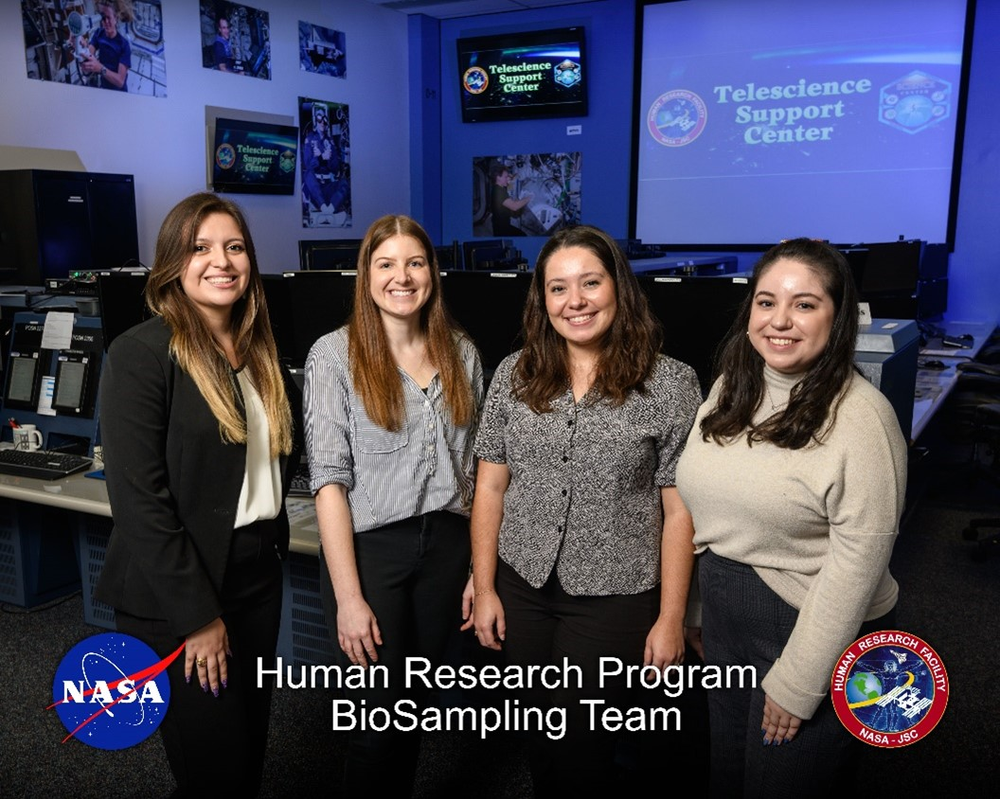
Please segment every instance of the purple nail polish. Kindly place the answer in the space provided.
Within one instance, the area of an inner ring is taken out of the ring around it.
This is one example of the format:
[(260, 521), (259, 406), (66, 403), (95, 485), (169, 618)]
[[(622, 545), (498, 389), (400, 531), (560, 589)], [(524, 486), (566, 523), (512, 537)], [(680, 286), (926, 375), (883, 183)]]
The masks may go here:
[(203, 692), (208, 692), (209, 688), (208, 684), (202, 681), (201, 685)]
[(227, 679), (222, 679), (221, 682), (222, 688), (225, 689), (228, 687), (228, 683)]
[(216, 687), (212, 687), (212, 692), (215, 698), (219, 698), (219, 689)]
[(186, 675), (185, 678), (185, 682), (188, 684), (190, 684), (191, 680), (191, 675)]

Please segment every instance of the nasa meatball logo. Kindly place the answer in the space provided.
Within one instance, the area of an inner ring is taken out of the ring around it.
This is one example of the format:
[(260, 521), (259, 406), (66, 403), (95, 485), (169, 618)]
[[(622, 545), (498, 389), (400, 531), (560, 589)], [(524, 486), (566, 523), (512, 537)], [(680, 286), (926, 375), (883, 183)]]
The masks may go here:
[(96, 748), (114, 750), (130, 747), (148, 738), (160, 725), (169, 705), (170, 687), (165, 669), (182, 651), (183, 645), (168, 658), (161, 660), (148, 645), (130, 636), (117, 633), (106, 633), (85, 638), (68, 652), (58, 667), (53, 684), (53, 703), (48, 709), (54, 708), (68, 733), (62, 743), (74, 738)]
[(947, 705), (949, 688), (947, 674), (939, 656), (926, 642), (909, 633), (893, 630), (873, 633), (856, 640), (838, 660), (831, 682), (831, 700), (841, 723), (857, 738), (871, 745), (886, 748), (906, 746), (926, 737), (941, 719)]
[(673, 147), (684, 146), (694, 141), (704, 131), (707, 120), (707, 107), (702, 98), (693, 92), (680, 89), (663, 93), (651, 105), (647, 115), (647, 128), (653, 139), (664, 146)]
[(489, 84), (489, 78), (487, 72), (482, 68), (478, 66), (472, 66), (463, 73), (462, 83), (465, 89), (472, 94), (476, 95), (480, 94), (486, 90)]

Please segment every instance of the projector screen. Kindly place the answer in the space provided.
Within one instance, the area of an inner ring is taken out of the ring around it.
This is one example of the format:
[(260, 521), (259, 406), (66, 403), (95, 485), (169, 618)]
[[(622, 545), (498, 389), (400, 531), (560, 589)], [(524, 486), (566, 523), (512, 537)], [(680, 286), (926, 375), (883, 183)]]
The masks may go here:
[(683, 246), (770, 245), (782, 239), (805, 236), (843, 243), (894, 241), (900, 237), (936, 242), (949, 241), (949, 213), (965, 32), (966, 0), (841, 0), (835, 3), (804, 3), (799, 0), (680, 0), (644, 6), (637, 120), (635, 235), (646, 242)]

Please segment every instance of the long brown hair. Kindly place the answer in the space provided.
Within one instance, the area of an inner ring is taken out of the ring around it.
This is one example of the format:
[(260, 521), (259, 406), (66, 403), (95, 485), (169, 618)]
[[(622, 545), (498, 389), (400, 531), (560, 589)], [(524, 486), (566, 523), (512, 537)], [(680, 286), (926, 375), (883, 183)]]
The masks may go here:
[[(820, 438), (831, 412), (835, 412), (854, 367), (854, 354), (858, 328), (857, 294), (848, 263), (839, 251), (824, 243), (804, 237), (780, 243), (766, 252), (755, 265), (748, 294), (730, 331), (718, 362), (722, 381), (716, 407), (702, 419), (700, 426), (703, 439), (723, 443), (745, 434), (749, 445), (756, 441), (766, 441), (786, 449), (799, 449)], [(782, 258), (802, 263), (820, 279), (836, 308), (827, 347), (793, 389), (786, 409), (756, 426), (751, 421), (764, 398), (763, 359), (750, 342), (747, 332), (758, 283), (769, 268)]]
[(624, 253), (615, 241), (602, 230), (589, 226), (577, 226), (558, 231), (543, 246), (536, 265), (523, 316), (523, 337), (525, 344), (513, 375), (513, 394), (538, 414), (551, 410), (551, 401), (565, 392), (570, 381), (566, 340), (556, 332), (549, 320), (545, 302), (545, 271), (549, 260), (554, 253), (565, 248), (582, 247), (597, 257), (613, 281), (616, 295), (616, 313), (604, 340), (598, 363), (593, 389), (602, 397), (617, 405), (623, 403), (631, 391), (644, 392), (644, 383), (655, 365), (662, 338), (662, 326), (653, 314)]
[(413, 237), (424, 250), (430, 275), (431, 293), (420, 312), (420, 325), (425, 338), (428, 358), (440, 375), (443, 393), (454, 423), (459, 426), (467, 425), (473, 418), (474, 404), (469, 379), (464, 369), (454, 334), (465, 334), (450, 318), (442, 298), (440, 275), (435, 250), (426, 232), (415, 220), (403, 215), (386, 215), (375, 221), (368, 229), (359, 251), (353, 311), (348, 324), (349, 358), (353, 384), (370, 419), (387, 430), (400, 430), (405, 413), (403, 389), (396, 364), (391, 354), (380, 311), (371, 294), (371, 263), (374, 252), (387, 240), (395, 236)]
[(181, 280), (193, 254), (197, 235), (204, 221), (212, 214), (226, 214), (235, 221), (243, 237), (250, 265), (248, 289), (232, 309), (231, 330), (236, 358), (244, 365), (263, 402), (269, 425), (271, 458), (290, 453), (292, 446), (292, 417), (278, 360), (253, 243), (245, 217), (237, 205), (214, 194), (205, 192), (192, 195), (176, 205), (165, 218), (158, 235), (153, 266), (145, 290), (146, 302), (152, 312), (163, 317), (171, 330), (170, 352), (181, 368), (190, 375), (218, 422), (222, 439), (228, 443), (246, 442), (246, 422), (239, 408), (230, 365), (224, 351), (213, 335), (201, 314), (184, 292)]

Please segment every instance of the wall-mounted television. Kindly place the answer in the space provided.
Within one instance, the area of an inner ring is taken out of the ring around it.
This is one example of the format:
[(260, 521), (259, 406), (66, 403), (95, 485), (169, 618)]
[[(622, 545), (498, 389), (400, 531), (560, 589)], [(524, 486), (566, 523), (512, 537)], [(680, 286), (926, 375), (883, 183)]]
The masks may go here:
[(210, 154), (213, 190), (217, 192), (294, 195), (298, 133), (297, 127), (260, 122), (220, 118), (215, 119), (214, 145)]
[(458, 76), (463, 122), (499, 121), (551, 117), (585, 117), (588, 111), (584, 29), (580, 27), (567, 28), (458, 39)]

